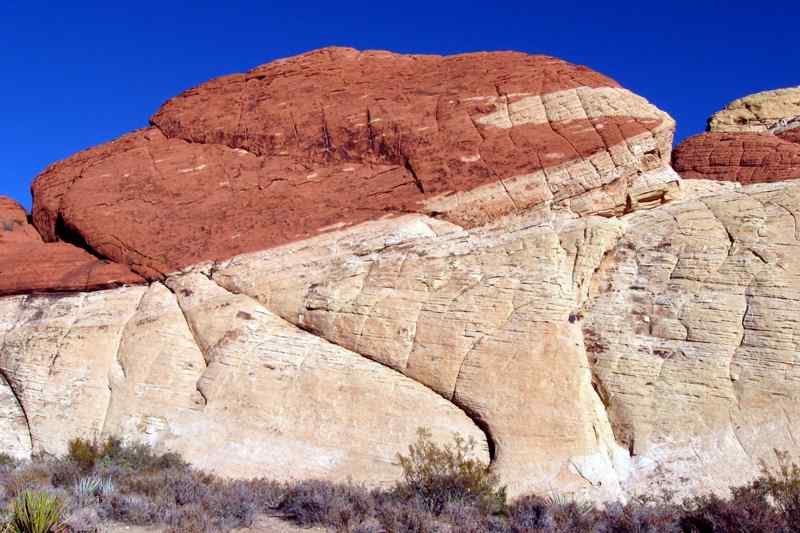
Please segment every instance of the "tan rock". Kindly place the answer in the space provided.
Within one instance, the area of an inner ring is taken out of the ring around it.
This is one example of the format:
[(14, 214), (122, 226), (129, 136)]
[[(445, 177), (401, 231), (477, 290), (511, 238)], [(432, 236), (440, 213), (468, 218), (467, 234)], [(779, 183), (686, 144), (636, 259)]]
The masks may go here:
[(67, 451), (67, 442), (76, 436), (92, 440), (99, 436), (105, 419), (110, 393), (108, 384), (124, 325), (133, 314), (145, 287), (127, 287), (114, 290), (81, 293), (3, 298), (3, 321), (13, 320), (13, 325), (5, 332), (0, 360), (0, 372), (11, 386), (27, 418), (33, 451), (61, 454)]
[[(99, 439), (111, 435), (179, 452), (199, 467), (231, 476), (267, 475), (276, 479), (323, 478), (381, 483), (397, 480), (400, 470), (395, 456), (415, 440), (417, 427), (430, 427), (437, 442), (448, 441), (455, 432), (478, 442), (478, 459), (489, 460), (484, 434), (456, 406), (403, 375), (293, 327), (247, 296), (230, 294), (199, 273), (169, 279), (178, 296), (161, 284), (71, 295), (5, 298), (2, 316), (17, 317), (5, 335), (0, 370), (9, 380), (29, 419), (34, 451), (63, 454), (70, 438)], [(3, 434), (2, 443), (21, 456), (30, 452), (24, 421), (7, 386), (0, 386), (0, 420), (14, 431)]]
[[(780, 131), (800, 119), (800, 87), (793, 87), (756, 93), (733, 101), (722, 110), (716, 113), (708, 120), (708, 131), (715, 132), (775, 132)], [(799, 121), (794, 127), (800, 126)]]
[(744, 483), (758, 473), (760, 459), (773, 460), (772, 448), (798, 452), (797, 432), (800, 377), (796, 339), (800, 329), (800, 245), (796, 222), (800, 214), (800, 186), (784, 183), (746, 187), (704, 195), (647, 212), (635, 213), (626, 218), (628, 230), (614, 249), (606, 256), (594, 280), (583, 328), (594, 370), (617, 439), (633, 452), (634, 475), (627, 483), (631, 490), (648, 491), (655, 485), (666, 485), (687, 491), (726, 490), (727, 485)]

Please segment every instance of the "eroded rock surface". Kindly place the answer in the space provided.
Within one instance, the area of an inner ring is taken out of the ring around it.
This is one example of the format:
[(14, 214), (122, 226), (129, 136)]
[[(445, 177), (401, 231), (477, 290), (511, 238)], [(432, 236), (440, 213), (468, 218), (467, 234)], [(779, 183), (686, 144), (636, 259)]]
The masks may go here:
[[(689, 179), (682, 181), (669, 165), (673, 122), (665, 113), (598, 73), (548, 57), (503, 53), (440, 57), (324, 49), (209, 82), (166, 103), (148, 127), (50, 166), (34, 184), (33, 232), (20, 208), (0, 202), (0, 216), (12, 221), (13, 234), (0, 234), (0, 257), (20, 258), (12, 242), (49, 250), (65, 246), (111, 268), (137, 272), (148, 283), (98, 291), (40, 280), (42, 290), (79, 292), (0, 297), (0, 424), (0, 443), (22, 456), (36, 450), (62, 454), (69, 438), (115, 435), (179, 452), (201, 467), (229, 475), (392, 482), (400, 475), (396, 458), (425, 426), (440, 443), (454, 432), (477, 439), (479, 458), (490, 462), (512, 494), (555, 491), (608, 500), (662, 488), (726, 491), (729, 484), (747, 482), (775, 447), (797, 452), (800, 300), (800, 182), (792, 183), (795, 153), (790, 119), (766, 133), (711, 133), (674, 160)], [(27, 278), (13, 275), (2, 282), (24, 288)]]
[(417, 212), (472, 227), (549, 202), (577, 213), (619, 213), (641, 203), (657, 204), (676, 190), (674, 182), (662, 182), (659, 171), (669, 159), (674, 123), (669, 116), (605, 76), (554, 58), (513, 53), (471, 54), (450, 57), (412, 56), (334, 48), (321, 50), (209, 82), (170, 101), (152, 118), (153, 126), (50, 166), (34, 183), (33, 222), (48, 242), (58, 238), (59, 222), (101, 255), (126, 265), (151, 280), (201, 261), (260, 250), (382, 217)]
[(28, 221), (26, 212), (17, 202), (5, 197), (0, 197), (0, 296), (23, 293), (94, 290), (144, 282), (142, 278), (123, 265), (98, 258), (85, 250), (66, 242), (45, 243), (39, 234)]
[(800, 178), (800, 144), (769, 134), (749, 133), (707, 133), (695, 136), (685, 140), (676, 149), (673, 156), (674, 167), (684, 178), (695, 179), (710, 179), (739, 182), (744, 184), (777, 181)]
[(800, 178), (800, 87), (758, 93), (736, 100), (710, 118), (708, 124), (708, 132), (685, 140), (673, 151), (673, 167), (685, 178), (736, 181), (744, 184), (777, 181)]
[(629, 484), (642, 488), (672, 485), (687, 491), (723, 490), (759, 474), (760, 460), (774, 460), (773, 449), (798, 451), (800, 384), (800, 353), (797, 342), (800, 331), (800, 184), (788, 182), (730, 188), (715, 186), (716, 193), (698, 192), (694, 198), (626, 217), (627, 232), (603, 260), (593, 282), (583, 327), (589, 356), (617, 438), (630, 449), (640, 468), (635, 469)]
[(733, 101), (722, 110), (714, 114), (708, 121), (708, 130), (714, 132), (774, 132), (800, 126), (800, 87), (786, 88), (761, 92), (746, 96)]

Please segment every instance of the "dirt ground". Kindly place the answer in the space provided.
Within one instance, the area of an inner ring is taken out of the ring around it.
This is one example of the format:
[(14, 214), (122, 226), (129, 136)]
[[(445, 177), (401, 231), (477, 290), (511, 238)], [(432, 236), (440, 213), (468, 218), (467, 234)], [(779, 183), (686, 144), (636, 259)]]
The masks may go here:
[[(333, 533), (325, 528), (302, 528), (277, 517), (269, 516), (260, 516), (256, 520), (252, 527), (234, 530), (234, 533)], [(116, 524), (109, 524), (106, 529), (101, 530), (105, 533), (161, 533), (166, 529), (161, 527), (153, 527), (133, 526), (115, 523)]]

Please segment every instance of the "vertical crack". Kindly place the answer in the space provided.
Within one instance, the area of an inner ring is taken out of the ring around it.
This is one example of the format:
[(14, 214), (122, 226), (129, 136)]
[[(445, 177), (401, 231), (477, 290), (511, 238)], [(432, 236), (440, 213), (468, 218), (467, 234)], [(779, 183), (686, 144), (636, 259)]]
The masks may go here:
[[(189, 318), (180, 303), (178, 296), (173, 288), (166, 283), (163, 285), (174, 295), (176, 304), (182, 315), (194, 342), (201, 354), (206, 364), (206, 370), (211, 363), (211, 359), (193, 326)], [(204, 407), (208, 405), (208, 398), (200, 386), (201, 377), (196, 384), (196, 389), (202, 398)]]
[[(444, 395), (398, 370), (378, 360), (350, 349), (325, 338), (306, 326), (292, 323), (277, 315), (269, 312), (273, 315), (294, 327), (310, 334), (325, 342), (345, 349), (349, 352), (369, 360), (420, 385), (435, 394), (445, 399), (461, 411), (483, 434), (486, 441), (491, 465), (495, 462), (497, 455), (497, 445), (491, 427), (483, 418), (468, 405), (458, 399), (454, 392), (451, 399)], [(249, 295), (228, 287), (223, 282), (208, 274), (200, 272), (211, 281), (224, 290), (232, 294), (245, 296), (261, 307), (265, 307), (263, 303)]]

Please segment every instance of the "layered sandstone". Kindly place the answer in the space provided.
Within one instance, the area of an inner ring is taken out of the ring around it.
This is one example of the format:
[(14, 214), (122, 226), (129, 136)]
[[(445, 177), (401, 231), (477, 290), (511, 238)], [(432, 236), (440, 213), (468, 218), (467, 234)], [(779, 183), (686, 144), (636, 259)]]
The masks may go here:
[(686, 139), (676, 149), (673, 156), (673, 165), (683, 178), (737, 181), (744, 184), (800, 178), (800, 144), (770, 134), (748, 133), (706, 133)]
[(0, 296), (22, 293), (93, 290), (143, 282), (142, 278), (122, 265), (98, 258), (85, 250), (66, 242), (45, 243), (33, 226), (29, 224), (26, 213), (20, 205), (11, 199), (0, 196)]
[(708, 132), (684, 140), (673, 152), (673, 166), (684, 178), (707, 179), (753, 183), (800, 178), (800, 87), (761, 92), (736, 100), (708, 120)]
[(324, 49), (209, 82), (168, 102), (152, 119), (153, 127), (130, 134), (114, 142), (82, 153), (51, 167), (34, 181), (33, 221), (47, 241), (57, 239), (59, 220), (100, 255), (126, 265), (150, 280), (204, 260), (219, 259), (280, 245), (382, 217), (421, 212), (471, 228), (546, 202), (579, 213), (620, 213), (640, 203), (658, 203), (676, 188), (657, 172), (669, 160), (674, 123), (670, 117), (607, 77), (554, 58), (513, 53), (477, 54), (450, 57), (401, 55), (345, 49)]
[[(570, 492), (600, 499), (619, 498), (654, 488), (725, 490), (728, 484), (748, 481), (773, 447), (797, 451), (799, 381), (796, 375), (800, 288), (800, 183), (743, 184), (680, 179), (669, 166), (673, 122), (666, 114), (601, 74), (549, 57), (504, 53), (436, 57), (328, 48), (209, 82), (170, 101), (152, 118), (152, 126), (50, 166), (35, 182), (33, 222), (50, 247), (76, 243), (149, 282), (102, 291), (8, 296), (0, 300), (0, 421), (8, 427), (0, 443), (20, 455), (36, 452), (62, 453), (69, 438), (115, 435), (178, 451), (195, 464), (228, 475), (391, 482), (400, 474), (395, 455), (413, 441), (417, 427), (430, 427), (439, 442), (454, 432), (476, 439), (479, 457), (490, 463), (511, 492)], [(746, 182), (789, 179), (766, 151), (746, 180), (725, 158), (714, 178)], [(697, 177), (709, 173), (697, 156)]]

